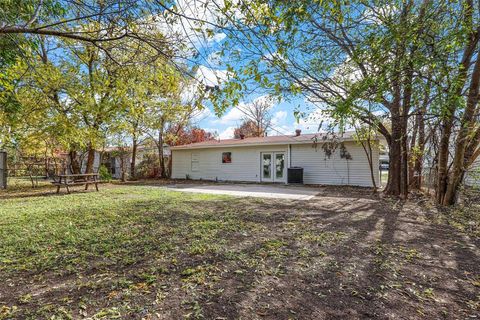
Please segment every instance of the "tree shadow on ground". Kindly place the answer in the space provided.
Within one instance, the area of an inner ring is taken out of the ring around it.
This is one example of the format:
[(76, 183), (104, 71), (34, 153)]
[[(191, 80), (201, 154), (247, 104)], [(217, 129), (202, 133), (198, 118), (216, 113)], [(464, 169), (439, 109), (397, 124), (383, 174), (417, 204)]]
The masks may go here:
[[(143, 213), (145, 219), (137, 221), (137, 228), (142, 231), (142, 242), (119, 244), (116, 257), (99, 254), (91, 257), (87, 266), (79, 270), (58, 272), (46, 271), (13, 276), (0, 287), (1, 301), (10, 304), (22, 304), (25, 309), (34, 312), (46, 305), (62, 306), (76, 315), (107, 309), (122, 310), (122, 316), (138, 319), (148, 316), (163, 319), (191, 317), (238, 319), (331, 319), (396, 318), (415, 319), (462, 318), (478, 314), (478, 288), (480, 255), (475, 243), (449, 226), (429, 223), (419, 208), (410, 203), (380, 198), (366, 190), (348, 189), (344, 193), (338, 188), (323, 188), (320, 196), (310, 201), (297, 201), (244, 198), (221, 199), (213, 201), (185, 200), (185, 206), (179, 209), (166, 203), (162, 204), (166, 209), (161, 212), (155, 201), (137, 201), (122, 209), (125, 213), (142, 208), (152, 208)], [(129, 231), (123, 227), (112, 226), (112, 233)], [(29, 294), (30, 300), (22, 302), (18, 299)], [(5, 286), (15, 281), (15, 287)]]

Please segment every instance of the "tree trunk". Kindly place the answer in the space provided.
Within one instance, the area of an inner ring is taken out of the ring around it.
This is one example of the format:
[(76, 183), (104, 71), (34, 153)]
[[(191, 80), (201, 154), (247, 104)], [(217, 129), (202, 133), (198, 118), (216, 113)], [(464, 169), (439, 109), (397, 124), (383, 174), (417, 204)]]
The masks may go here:
[(429, 102), (431, 85), (430, 82), (427, 85), (422, 106), (418, 109), (416, 117), (416, 127), (418, 139), (417, 139), (415, 151), (415, 155), (413, 163), (413, 173), (410, 186), (414, 189), (419, 190), (422, 188), (423, 162), (423, 157), (425, 150), (425, 121), (424, 117)]
[(172, 158), (172, 153), (170, 153), (170, 155), (168, 159), (168, 178), (171, 178), (172, 174), (172, 163), (173, 165)]
[(130, 179), (136, 179), (135, 169), (136, 165), (136, 161), (138, 142), (136, 138), (137, 137), (134, 137), (132, 143), (132, 152), (130, 166)]
[(453, 117), (448, 116), (442, 123), (442, 132), (440, 140), (439, 148), (438, 161), (437, 176), (436, 197), (436, 202), (442, 205), (447, 186), (448, 174), (447, 176), (448, 170), (449, 146), (453, 123)]
[[(462, 96), (462, 92), (468, 77), (468, 72), (470, 68), (472, 58), (475, 53), (479, 38), (479, 30), (473, 26), (473, 5), (472, 1), (467, 1), (465, 8), (465, 17), (464, 19), (465, 25), (470, 27), (470, 31), (460, 64), (459, 63), (458, 74), (455, 80), (453, 87), (449, 93), (448, 106), (442, 122), (442, 135), (440, 141), (438, 160), (438, 167), (436, 193), (436, 203), (441, 204), (451, 202), (455, 195), (450, 194), (445, 202), (445, 197), (449, 183), (448, 169), (449, 151), (450, 141), (455, 114), (457, 110), (458, 98)], [(456, 183), (453, 181), (451, 189)], [(453, 193), (452, 189), (449, 193)]]
[(361, 141), (361, 144), (365, 152), (369, 166), (371, 179), (373, 188), (374, 193), (375, 192), (377, 191), (377, 187), (375, 179), (373, 163), (373, 154), (372, 149), (370, 136), (365, 140), (367, 141)]
[(166, 178), (165, 165), (165, 160), (163, 156), (164, 151), (163, 144), (163, 125), (159, 131), (158, 140), (157, 148), (158, 146), (158, 150), (160, 169), (160, 173), (159, 173), (161, 178)]
[(160, 171), (159, 174), (161, 178), (167, 178), (165, 167), (165, 159), (163, 156), (163, 150), (164, 152), (163, 144), (162, 144), (158, 146), (159, 154)]
[(126, 156), (124, 152), (122, 151), (121, 155), (120, 153), (120, 158), (121, 176), (121, 182), (126, 182), (126, 163), (125, 158)]
[(81, 173), (81, 169), (80, 164), (78, 160), (78, 156), (76, 150), (70, 150), (69, 154), (70, 162), (70, 170), (72, 174), (79, 174)]
[[(394, 69), (395, 71), (392, 82), (393, 100), (389, 108), (391, 116), (391, 141), (389, 145), (389, 173), (387, 185), (385, 189), (385, 194), (395, 196), (401, 196), (403, 190), (402, 185), (402, 177), (403, 157), (402, 146), (404, 141), (403, 130), (403, 119), (401, 115), (402, 96), (401, 83), (401, 66), (400, 59), (405, 55), (405, 45), (400, 39), (396, 49)], [(399, 23), (403, 23), (406, 18), (407, 11), (404, 5)]]
[(87, 161), (85, 173), (93, 173), (94, 169), (95, 151), (95, 150), (92, 145), (93, 144), (89, 144), (87, 157)]
[(400, 117), (398, 113), (394, 111), (392, 114), (392, 127), (391, 140), (389, 144), (389, 167), (388, 180), (387, 185), (385, 189), (385, 194), (395, 196), (399, 196), (401, 193), (401, 128)]
[(425, 148), (425, 125), (423, 111), (421, 115), (417, 115), (418, 119), (418, 139), (417, 146), (415, 151), (416, 153), (413, 165), (413, 174), (411, 182), (412, 189), (420, 190), (422, 187), (422, 179), (423, 171), (422, 173), (423, 165), (423, 156)]
[(468, 169), (476, 160), (480, 155), (480, 127), (478, 127), (475, 133), (471, 139), (469, 145), (466, 150), (465, 153), (465, 163), (464, 167)]
[(469, 138), (475, 129), (475, 116), (479, 97), (480, 75), (480, 59), (477, 59), (475, 63), (471, 78), (470, 86), (466, 106), (460, 125), (460, 130), (457, 136), (455, 153), (454, 155), (451, 172), (448, 180), (443, 201), (442, 200), (443, 205), (452, 205), (456, 202), (458, 190), (464, 176), (465, 169), (465, 154), (470, 141)]
[[(402, 104), (401, 135), (402, 138), (401, 143), (402, 144), (401, 148), (402, 152), (401, 159), (401, 197), (405, 199), (408, 197), (409, 188), (409, 159), (408, 136), (408, 123), (412, 101), (414, 68), (413, 61), (417, 48), (415, 44), (410, 51), (410, 55), (403, 86), (404, 88)], [(420, 15), (423, 16), (425, 7), (422, 5), (422, 11)], [(425, 0), (424, 4), (428, 2)]]
[(409, 160), (408, 179), (410, 183), (410, 186), (413, 181), (414, 177), (414, 168), (413, 164), (415, 161), (417, 152), (416, 151), (417, 143), (418, 129), (419, 123), (417, 115), (415, 118), (412, 136), (410, 143), (409, 150)]
[(402, 117), (401, 134), (401, 158), (400, 169), (401, 173), (400, 190), (400, 196), (405, 200), (408, 196), (408, 154), (407, 131), (407, 123), (406, 116)]
[(45, 163), (44, 161), (45, 169), (45, 176), (47, 180), (49, 177), (49, 158), (47, 158), (49, 157), (45, 158)]

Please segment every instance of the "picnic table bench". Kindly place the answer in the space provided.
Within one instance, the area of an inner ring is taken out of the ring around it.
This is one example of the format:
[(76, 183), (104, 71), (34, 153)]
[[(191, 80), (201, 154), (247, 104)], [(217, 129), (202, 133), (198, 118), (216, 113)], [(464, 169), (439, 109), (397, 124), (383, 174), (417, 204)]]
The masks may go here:
[(57, 187), (57, 193), (59, 193), (61, 187), (65, 187), (69, 195), (70, 193), (69, 187), (77, 185), (85, 185), (85, 190), (88, 190), (88, 186), (91, 184), (95, 184), (96, 191), (99, 191), (98, 186), (99, 181), (98, 180), (98, 173), (91, 173), (87, 174), (72, 174), (58, 175), (56, 179), (51, 183)]

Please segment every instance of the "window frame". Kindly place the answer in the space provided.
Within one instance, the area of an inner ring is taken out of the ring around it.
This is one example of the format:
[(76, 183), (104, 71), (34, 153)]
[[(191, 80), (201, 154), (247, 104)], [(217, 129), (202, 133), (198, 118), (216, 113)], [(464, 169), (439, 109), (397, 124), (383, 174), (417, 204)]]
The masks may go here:
[[(221, 164), (224, 165), (228, 165), (233, 163), (232, 156), (232, 152), (230, 151), (226, 151), (221, 153)], [(231, 161), (227, 162), (224, 162), (224, 154), (229, 154), (229, 160)]]

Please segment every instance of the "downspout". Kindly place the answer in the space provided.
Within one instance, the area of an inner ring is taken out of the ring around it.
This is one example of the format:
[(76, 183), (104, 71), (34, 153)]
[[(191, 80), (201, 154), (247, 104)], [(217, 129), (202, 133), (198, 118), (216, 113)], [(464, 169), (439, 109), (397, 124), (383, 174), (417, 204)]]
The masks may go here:
[(289, 163), (288, 167), (290, 168), (292, 166), (291, 155), (291, 144), (289, 144), (288, 147), (288, 165)]
[(291, 168), (292, 164), (291, 157), (291, 144), (288, 144), (288, 161), (287, 176), (285, 184), (288, 185), (288, 168)]

